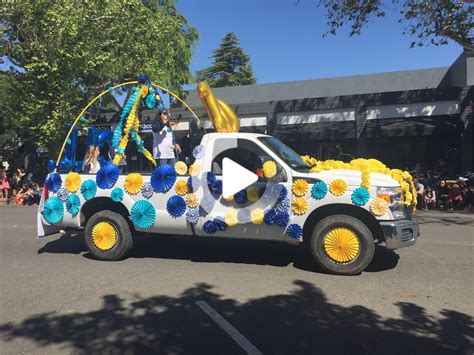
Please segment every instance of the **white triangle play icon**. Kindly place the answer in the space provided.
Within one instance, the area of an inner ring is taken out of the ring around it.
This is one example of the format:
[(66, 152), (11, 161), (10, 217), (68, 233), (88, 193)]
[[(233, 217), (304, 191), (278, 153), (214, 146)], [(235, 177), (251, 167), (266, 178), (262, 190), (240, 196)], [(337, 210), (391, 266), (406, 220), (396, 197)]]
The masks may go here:
[(224, 158), (223, 161), (222, 173), (223, 193), (223, 197), (226, 198), (233, 196), (236, 193), (257, 181), (258, 180), (258, 176), (235, 162), (228, 158)]

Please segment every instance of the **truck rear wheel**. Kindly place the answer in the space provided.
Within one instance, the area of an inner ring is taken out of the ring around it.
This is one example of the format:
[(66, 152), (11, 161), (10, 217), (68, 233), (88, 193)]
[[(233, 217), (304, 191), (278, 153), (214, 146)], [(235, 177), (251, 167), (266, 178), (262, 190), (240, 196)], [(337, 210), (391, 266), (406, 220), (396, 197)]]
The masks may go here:
[(133, 240), (129, 224), (123, 216), (114, 212), (106, 210), (95, 213), (87, 222), (84, 235), (87, 246), (93, 255), (98, 259), (112, 261), (119, 260), (127, 256), (133, 245)]
[(312, 233), (310, 244), (312, 254), (316, 262), (321, 268), (330, 273), (344, 275), (354, 275), (359, 273), (367, 267), (373, 258), (375, 250), (375, 246), (374, 239), (371, 232), (367, 226), (358, 219), (347, 215), (335, 215), (324, 218), (316, 225)]

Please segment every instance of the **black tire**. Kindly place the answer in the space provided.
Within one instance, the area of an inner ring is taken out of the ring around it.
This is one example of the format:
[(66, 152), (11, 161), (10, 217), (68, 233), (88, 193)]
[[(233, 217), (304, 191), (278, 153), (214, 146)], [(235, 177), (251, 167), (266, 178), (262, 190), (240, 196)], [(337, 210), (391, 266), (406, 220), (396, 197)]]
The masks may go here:
[[(360, 220), (347, 215), (332, 215), (321, 220), (315, 227), (311, 235), (310, 246), (313, 258), (320, 267), (327, 272), (342, 275), (356, 275), (363, 271), (371, 262), (375, 251), (375, 245), (373, 235), (367, 226)], [(360, 246), (358, 255), (352, 261), (345, 263), (339, 263), (330, 258), (323, 247), (323, 242), (325, 235), (335, 228), (346, 228), (352, 231), (356, 236), (359, 241)]]
[[(123, 216), (117, 213), (107, 210), (95, 213), (87, 222), (84, 233), (85, 241), (89, 250), (97, 259), (109, 261), (116, 261), (125, 258), (133, 247), (133, 240), (129, 224)], [(94, 243), (92, 236), (92, 231), (94, 226), (100, 222), (107, 222), (113, 225), (117, 233), (117, 239), (115, 244), (111, 249), (105, 250), (99, 249)]]

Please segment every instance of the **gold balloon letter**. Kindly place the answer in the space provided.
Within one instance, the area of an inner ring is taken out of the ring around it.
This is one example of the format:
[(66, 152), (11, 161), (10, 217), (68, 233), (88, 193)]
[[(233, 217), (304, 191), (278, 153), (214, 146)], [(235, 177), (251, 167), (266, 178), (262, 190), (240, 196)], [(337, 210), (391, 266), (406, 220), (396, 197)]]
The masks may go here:
[(221, 100), (215, 97), (209, 85), (205, 82), (199, 82), (197, 86), (197, 91), (200, 98), (203, 103), (205, 108), (212, 123), (217, 132), (238, 132), (240, 128), (240, 123), (235, 113), (230, 106)]

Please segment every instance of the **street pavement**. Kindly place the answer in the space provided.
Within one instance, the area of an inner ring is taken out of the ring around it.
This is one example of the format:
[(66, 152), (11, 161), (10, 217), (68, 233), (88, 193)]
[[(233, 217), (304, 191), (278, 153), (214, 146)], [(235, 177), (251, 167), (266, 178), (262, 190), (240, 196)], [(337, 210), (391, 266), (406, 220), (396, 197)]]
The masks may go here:
[(36, 209), (31, 207), (0, 206), (0, 354), (109, 353), (224, 354), (260, 353), (267, 354), (351, 354), (356, 353), (393, 354), (405, 353), (428, 354), (473, 354), (474, 324), (474, 215), (461, 213), (418, 212), (422, 235), (415, 246), (391, 252), (377, 246), (375, 259), (366, 271), (357, 276), (347, 277), (325, 274), (316, 268), (305, 250), (301, 247), (265, 242), (144, 235), (137, 237), (131, 257), (119, 262), (95, 261), (86, 250), (81, 235), (56, 235), (36, 241)]

